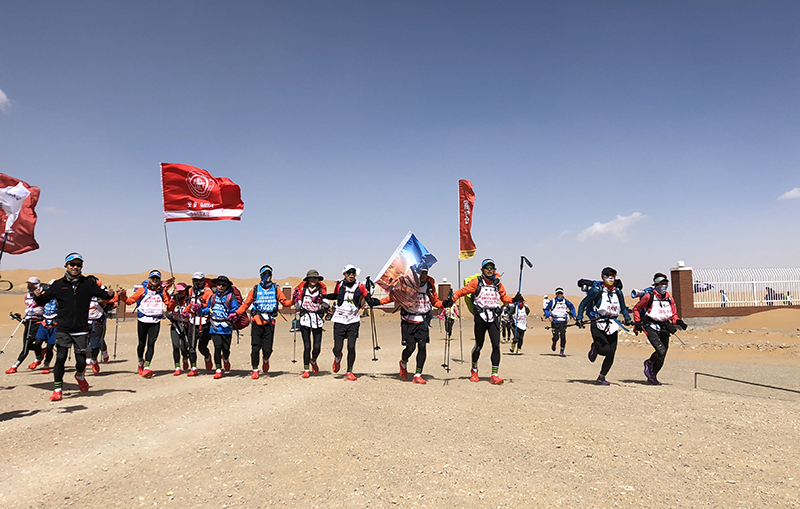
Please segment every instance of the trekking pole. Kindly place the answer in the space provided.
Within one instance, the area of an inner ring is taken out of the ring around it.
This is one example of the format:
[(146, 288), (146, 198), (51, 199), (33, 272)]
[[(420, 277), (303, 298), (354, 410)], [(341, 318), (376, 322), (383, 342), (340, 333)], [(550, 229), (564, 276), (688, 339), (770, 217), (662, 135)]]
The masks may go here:
[(295, 309), (295, 313), (293, 321), (293, 327), (292, 327), (294, 331), (293, 333), (294, 337), (293, 342), (294, 343), (293, 350), (293, 357), (292, 364), (297, 363), (296, 356), (296, 343), (297, 325), (299, 325), (297, 322), (297, 309)]
[[(533, 265), (525, 256), (521, 256), (520, 263), (519, 279), (518, 290), (517, 294), (521, 294), (521, 286), (523, 270), (525, 264), (532, 269)], [(513, 323), (514, 334), (513, 343), (517, 343), (517, 332), (516, 321), (514, 318)], [(515, 313), (517, 312), (515, 304)]]
[(2, 350), (0, 350), (0, 354), (4, 353), (5, 348), (6, 348), (22, 324), (22, 322), (21, 318), (19, 314), (10, 313), (10, 315), (11, 319), (19, 321), (17, 326), (12, 333)]
[[(448, 318), (447, 313), (444, 309), (445, 313), (445, 333), (446, 331), (445, 343), (444, 362), (442, 366), (448, 374), (450, 371), (450, 344), (452, 332), (452, 326), (455, 324), (451, 324), (449, 333), (447, 330), (447, 322)], [(451, 287), (448, 294), (449, 299), (453, 299), (453, 291)]]
[(119, 312), (119, 307), (115, 316), (115, 337), (114, 346), (113, 357), (114, 361), (116, 359), (117, 345), (118, 334)]

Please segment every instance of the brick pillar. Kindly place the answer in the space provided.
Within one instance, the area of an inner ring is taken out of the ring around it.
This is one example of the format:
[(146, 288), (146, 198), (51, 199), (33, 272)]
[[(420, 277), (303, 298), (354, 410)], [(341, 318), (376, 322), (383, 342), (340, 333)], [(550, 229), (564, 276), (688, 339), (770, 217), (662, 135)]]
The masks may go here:
[[(287, 299), (292, 299), (292, 287), (288, 283), (281, 288), (284, 295)], [(284, 314), (292, 314), (295, 312), (290, 308), (286, 308), (279, 305), (280, 312)]]
[(438, 284), (437, 292), (440, 300), (444, 301), (446, 299), (451, 288), (451, 284), (448, 282), (444, 282)]
[(694, 306), (693, 289), (693, 272), (692, 268), (683, 266), (683, 262), (679, 262), (677, 267), (671, 269), (671, 274), (672, 294), (675, 300), (679, 318), (692, 318), (697, 316)]

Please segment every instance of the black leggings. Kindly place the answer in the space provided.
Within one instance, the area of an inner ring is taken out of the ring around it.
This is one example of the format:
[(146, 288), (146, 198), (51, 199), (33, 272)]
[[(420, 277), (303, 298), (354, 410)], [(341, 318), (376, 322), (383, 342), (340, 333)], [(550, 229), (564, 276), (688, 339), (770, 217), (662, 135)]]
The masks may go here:
[[(518, 348), (522, 348), (524, 336), (526, 330), (516, 327), (516, 338), (514, 342), (517, 344)], [(512, 339), (513, 341), (514, 337), (512, 334)]]
[(645, 326), (645, 329), (648, 339), (655, 350), (650, 357), (650, 360), (652, 364), (652, 369), (651, 371), (653, 375), (657, 374), (663, 367), (669, 346), (669, 338), (670, 334), (668, 330), (655, 331), (649, 326)]
[(42, 350), (40, 345), (36, 338), (37, 333), (41, 322), (35, 322), (31, 320), (26, 320), (25, 323), (23, 338), (23, 348), (17, 360), (18, 364), (22, 364), (30, 351), (33, 350), (37, 360), (42, 360)]
[(352, 370), (356, 356), (356, 342), (359, 332), (360, 322), (349, 324), (334, 323), (334, 342), (333, 353), (336, 358), (341, 358), (344, 344), (344, 339), (347, 338), (347, 348), (348, 352), (347, 361), (347, 372), (352, 372)]
[(208, 344), (210, 340), (210, 327), (207, 323), (203, 325), (188, 325), (188, 339), (189, 359), (193, 366), (196, 365), (197, 359), (197, 350), (206, 358), (210, 357), (210, 352), (208, 348)]
[(253, 370), (259, 370), (259, 365), (260, 357), (263, 351), (263, 358), (264, 362), (268, 362), (273, 351), (275, 323), (270, 324), (260, 325), (253, 323), (251, 325), (251, 363)]
[[(138, 342), (137, 353), (139, 361), (143, 359), (148, 362), (151, 362), (154, 354), (154, 348), (160, 329), (160, 322), (151, 323), (147, 323), (139, 321), (137, 326), (138, 336)], [(146, 355), (145, 354), (145, 347), (147, 348)]]
[(591, 332), (595, 347), (598, 355), (605, 357), (602, 365), (600, 374), (605, 377), (610, 370), (613, 364), (616, 350), (617, 349), (618, 331), (608, 335), (593, 325), (591, 328)]
[(214, 360), (217, 369), (222, 369), (222, 360), (224, 359), (228, 360), (230, 353), (232, 334), (212, 334), (211, 336), (214, 346)]
[(402, 353), (401, 360), (405, 365), (413, 354), (417, 346), (419, 347), (417, 352), (416, 361), (416, 367), (418, 372), (422, 371), (427, 355), (427, 344), (429, 341), (429, 330), (426, 323), (412, 323), (405, 321), (401, 321), (401, 334), (405, 344), (405, 348)]
[[(315, 364), (316, 362), (321, 350), (322, 332), (322, 328), (313, 328), (301, 325), (300, 330), (304, 348), (303, 355), (303, 362), (304, 366), (308, 366), (312, 360)], [(313, 351), (312, 348), (312, 334), (313, 336)]]
[(567, 322), (558, 323), (554, 321), (551, 325), (552, 336), (552, 340), (555, 344), (560, 337), (560, 344), (561, 350), (564, 350), (566, 345), (566, 338)]
[(56, 359), (56, 363), (53, 370), (55, 382), (63, 382), (63, 378), (65, 373), (65, 367), (70, 349), (74, 344), (76, 373), (83, 374), (86, 368), (86, 355), (89, 347), (87, 335), (71, 336), (69, 333), (57, 332), (56, 345), (57, 350)]
[(492, 346), (491, 362), (493, 367), (499, 366), (501, 357), (500, 348), (500, 330), (498, 322), (494, 321), (490, 323), (486, 322), (481, 318), (476, 315), (474, 325), (475, 345), (472, 351), (472, 360), (473, 368), (477, 368), (477, 363), (480, 357), (481, 350), (484, 344), (487, 331), (489, 335)]
[(187, 325), (182, 324), (177, 327), (173, 325), (170, 328), (170, 332), (173, 350), (173, 360), (176, 365), (180, 363), (181, 355), (183, 355), (184, 360), (189, 360), (189, 340), (187, 334)]

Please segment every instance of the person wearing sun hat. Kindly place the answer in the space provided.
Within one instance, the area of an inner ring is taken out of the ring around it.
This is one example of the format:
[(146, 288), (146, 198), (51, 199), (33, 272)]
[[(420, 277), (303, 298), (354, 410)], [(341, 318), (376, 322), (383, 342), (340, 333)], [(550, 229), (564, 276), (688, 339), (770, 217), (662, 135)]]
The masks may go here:
[(503, 305), (515, 303), (522, 300), (522, 296), (518, 294), (513, 298), (507, 295), (503, 285), (496, 273), (496, 265), (493, 259), (484, 259), (481, 264), (481, 275), (473, 279), (464, 287), (456, 291), (452, 299), (446, 299), (442, 305), (449, 307), (461, 297), (472, 294), (474, 298), (474, 323), (475, 345), (472, 351), (472, 367), (470, 381), (479, 382), (478, 369), (478, 363), (487, 332), (488, 332), (492, 346), (491, 362), (492, 368), (491, 384), (499, 385), (505, 382), (498, 375), (501, 356), (500, 349), (500, 315)]
[(214, 292), (201, 312), (209, 318), (211, 339), (214, 345), (214, 360), (216, 368), (214, 379), (220, 379), (223, 375), (223, 361), (225, 362), (224, 371), (230, 371), (229, 359), (233, 329), (232, 323), (237, 319), (237, 310), (239, 306), (239, 302), (234, 293), (232, 281), (226, 275), (220, 275), (212, 281), (215, 288)]
[(184, 283), (180, 282), (175, 285), (175, 291), (173, 295), (169, 296), (166, 304), (167, 310), (167, 317), (171, 320), (170, 333), (173, 350), (173, 358), (175, 367), (174, 376), (178, 376), (182, 374), (181, 365), (181, 356), (183, 356), (183, 370), (188, 372), (190, 359), (189, 352), (189, 341), (188, 334), (190, 314), (187, 308), (189, 304), (188, 291), (188, 286)]
[(160, 270), (153, 270), (149, 273), (148, 278), (134, 293), (131, 297), (126, 297), (123, 292), (123, 298), (127, 305), (137, 304), (137, 316), (138, 322), (137, 326), (138, 340), (137, 352), (138, 358), (138, 374), (146, 378), (150, 378), (155, 374), (150, 367), (154, 354), (154, 347), (160, 331), (160, 321), (164, 316), (166, 303), (169, 299), (167, 291), (171, 285), (171, 280), (167, 285), (162, 284)]
[(304, 371), (301, 378), (309, 378), (311, 373), (319, 373), (317, 360), (320, 353), (325, 314), (330, 307), (328, 303), (323, 300), (327, 290), (323, 282), (323, 278), (316, 269), (310, 269), (301, 283), (293, 290), (292, 299), (299, 314), (299, 323), (303, 346), (303, 357)]
[(32, 276), (27, 281), (27, 292), (24, 298), (26, 307), (24, 317), (23, 348), (15, 363), (5, 373), (10, 374), (17, 373), (17, 369), (25, 360), (29, 352), (33, 349), (35, 357), (33, 363), (29, 365), (29, 369), (34, 370), (42, 363), (43, 357), (42, 349), (40, 343), (36, 341), (36, 337), (41, 323), (42, 323), (44, 310), (43, 306), (36, 303), (35, 298), (34, 290), (40, 286), (40, 281), (38, 277)]
[(70, 253), (65, 259), (65, 275), (51, 284), (44, 292), (39, 287), (34, 291), (36, 304), (45, 305), (53, 299), (57, 300), (56, 344), (57, 352), (54, 374), (55, 389), (50, 401), (60, 401), (62, 397), (63, 378), (69, 350), (74, 344), (76, 365), (76, 373), (75, 377), (81, 392), (88, 392), (89, 385), (84, 376), (86, 356), (88, 352), (88, 339), (89, 329), (88, 318), (89, 308), (92, 297), (111, 299), (115, 293), (109, 289), (101, 288), (93, 277), (87, 277), (82, 274), (83, 258), (79, 253)]
[(343, 279), (337, 282), (333, 293), (327, 295), (323, 298), (336, 300), (336, 307), (331, 320), (333, 324), (334, 345), (333, 350), (334, 355), (333, 372), (338, 373), (340, 369), (345, 338), (347, 342), (347, 369), (345, 379), (352, 381), (358, 380), (352, 372), (356, 356), (356, 342), (359, 334), (360, 320), (360, 310), (366, 302), (369, 293), (364, 285), (356, 280), (360, 273), (360, 269), (350, 264), (343, 267)]

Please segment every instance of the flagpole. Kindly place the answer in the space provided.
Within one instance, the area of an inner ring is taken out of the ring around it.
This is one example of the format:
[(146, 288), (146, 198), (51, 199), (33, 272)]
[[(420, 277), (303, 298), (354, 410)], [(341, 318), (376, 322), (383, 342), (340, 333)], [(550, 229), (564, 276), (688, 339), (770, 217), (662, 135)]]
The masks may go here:
[[(459, 326), (459, 330), (460, 352), (461, 352), (460, 359), (462, 363), (464, 362), (463, 355), (463, 348), (462, 327), (461, 314), (462, 316), (461, 305), (460, 299), (458, 302)], [(459, 254), (458, 267), (458, 279), (457, 288), (460, 288), (462, 284), (461, 275), (461, 259)]]
[[(166, 212), (165, 212), (164, 223), (164, 230), (166, 247), (169, 265), (171, 276), (174, 281), (174, 274), (172, 264), (168, 238), (167, 231), (167, 227)], [(163, 168), (159, 165), (159, 173), (161, 182), (162, 192), (162, 210), (166, 211), (165, 202), (164, 190), (163, 175)]]
[(168, 258), (169, 265), (171, 276), (174, 280), (174, 274), (172, 265), (168, 238), (167, 233), (166, 220), (164, 223), (164, 231), (165, 235), (166, 247)]
[(4, 253), (4, 251), (7, 239), (7, 232), (4, 234), (2, 246), (0, 249), (0, 260), (1, 260)]

